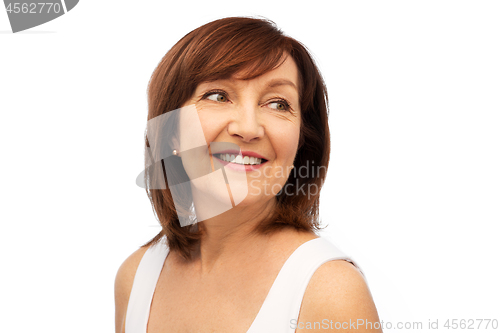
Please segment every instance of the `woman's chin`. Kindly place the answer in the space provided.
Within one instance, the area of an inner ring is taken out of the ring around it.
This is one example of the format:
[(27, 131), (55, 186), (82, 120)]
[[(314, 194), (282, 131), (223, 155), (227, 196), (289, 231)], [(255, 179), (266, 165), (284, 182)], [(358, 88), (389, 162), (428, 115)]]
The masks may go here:
[(246, 182), (233, 182), (229, 185), (222, 182), (195, 182), (196, 186), (192, 186), (193, 199), (195, 200), (195, 205), (199, 221), (221, 214), (234, 208), (239, 208), (255, 206), (264, 206), (268, 201), (273, 199), (275, 196), (259, 186), (251, 186)]
[(236, 207), (240, 208), (244, 207), (257, 206), (262, 206), (266, 204), (269, 201), (274, 199), (274, 196), (266, 195), (263, 193), (255, 193), (249, 192), (245, 198), (240, 202), (236, 204)]

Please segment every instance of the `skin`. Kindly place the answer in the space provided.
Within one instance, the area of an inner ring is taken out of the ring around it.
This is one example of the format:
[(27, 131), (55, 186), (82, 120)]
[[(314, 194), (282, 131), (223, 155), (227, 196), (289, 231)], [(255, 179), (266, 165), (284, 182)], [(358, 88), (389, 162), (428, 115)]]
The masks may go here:
[[(288, 57), (280, 67), (252, 80), (240, 80), (237, 74), (230, 79), (201, 83), (191, 99), (183, 106), (196, 105), (206, 142), (229, 142), (237, 144), (241, 149), (257, 152), (268, 160), (268, 172), (249, 172), (246, 182), (238, 186), (249, 186), (249, 192), (245, 199), (235, 207), (219, 215), (200, 222), (199, 226), (204, 232), (200, 245), (193, 251), (193, 261), (186, 262), (175, 251), (169, 253), (155, 290), (147, 332), (164, 332), (167, 326), (170, 332), (246, 332), (257, 314), (272, 284), (287, 258), (303, 243), (318, 237), (313, 233), (287, 229), (271, 235), (259, 235), (252, 232), (253, 228), (274, 208), (276, 192), (264, 191), (264, 186), (279, 189), (285, 184), (289, 173), (281, 174), (277, 171), (288, 170), (293, 163), (297, 150), (300, 131), (299, 80), (298, 70), (293, 60)], [(374, 322), (379, 319), (365, 280), (354, 266), (344, 261), (332, 261), (324, 264), (315, 272), (305, 292), (298, 321), (305, 323), (328, 319), (340, 322), (361, 319)], [(142, 248), (131, 255), (120, 267), (115, 281), (116, 331), (123, 332), (127, 304), (136, 269), (146, 249)], [(211, 186), (200, 184), (194, 196), (195, 206), (203, 204), (204, 196), (209, 195)], [(182, 141), (187, 139), (188, 132), (183, 134), (181, 117), (180, 142), (175, 142), (182, 153)], [(381, 330), (367, 330), (359, 329), (355, 332), (381, 332)], [(285, 100), (291, 108), (285, 110), (281, 100)], [(303, 332), (324, 332), (325, 329), (314, 330), (308, 329)], [(214, 159), (209, 153), (204, 158)], [(349, 332), (341, 329), (335, 332)]]

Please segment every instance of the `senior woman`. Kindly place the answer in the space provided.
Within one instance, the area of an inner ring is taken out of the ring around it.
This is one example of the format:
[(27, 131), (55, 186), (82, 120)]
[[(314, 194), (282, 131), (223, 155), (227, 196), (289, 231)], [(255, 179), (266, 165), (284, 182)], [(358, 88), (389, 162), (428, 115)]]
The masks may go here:
[(294, 39), (286, 36), (271, 22), (261, 19), (235, 17), (217, 20), (190, 32), (168, 51), (153, 73), (148, 89), (149, 112), (146, 139), (146, 169), (143, 180), (149, 197), (162, 228), (160, 233), (125, 260), (118, 271), (115, 282), (116, 332), (137, 333), (178, 332), (296, 332), (353, 331), (353, 321), (357, 332), (381, 332), (376, 309), (365, 280), (355, 263), (314, 232), (320, 229), (318, 213), (320, 190), (326, 175), (330, 150), (326, 88), (319, 72), (306, 48)]

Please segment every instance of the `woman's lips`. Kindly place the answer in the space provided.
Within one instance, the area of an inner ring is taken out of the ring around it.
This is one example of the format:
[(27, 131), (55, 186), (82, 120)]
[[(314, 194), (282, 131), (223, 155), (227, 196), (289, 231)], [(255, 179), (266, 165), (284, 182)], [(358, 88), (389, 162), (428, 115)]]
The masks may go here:
[(260, 168), (265, 165), (268, 161), (262, 162), (261, 164), (247, 165), (229, 162), (222, 160), (221, 159), (217, 157), (212, 155), (212, 157), (222, 164), (224, 166), (237, 171), (243, 171), (247, 172), (259, 169)]
[(241, 152), (238, 150), (230, 149), (226, 149), (228, 150), (225, 150), (217, 152), (212, 152), (212, 154), (225, 154), (234, 155), (236, 156), (240, 154), (244, 157), (246, 156), (259, 158), (263, 159), (267, 159), (265, 157), (257, 153), (252, 151), (242, 150)]

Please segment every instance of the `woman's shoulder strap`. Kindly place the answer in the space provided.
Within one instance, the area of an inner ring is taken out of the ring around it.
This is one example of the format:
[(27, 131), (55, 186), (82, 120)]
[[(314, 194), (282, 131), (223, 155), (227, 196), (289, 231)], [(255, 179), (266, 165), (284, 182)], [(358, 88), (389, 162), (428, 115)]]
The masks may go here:
[(159, 242), (149, 247), (145, 253), (137, 269), (134, 280), (127, 309), (125, 328), (125, 333), (146, 333), (150, 310), (151, 303), (158, 279), (168, 253), (168, 247), (164, 236)]
[(332, 260), (345, 260), (351, 262), (359, 269), (356, 263), (326, 239), (320, 237), (306, 242), (297, 248), (287, 260), (280, 271), (256, 319), (256, 321), (249, 332), (295, 332), (292, 328), (293, 320), (297, 320), (305, 291), (310, 280), (316, 270), (323, 264)]

